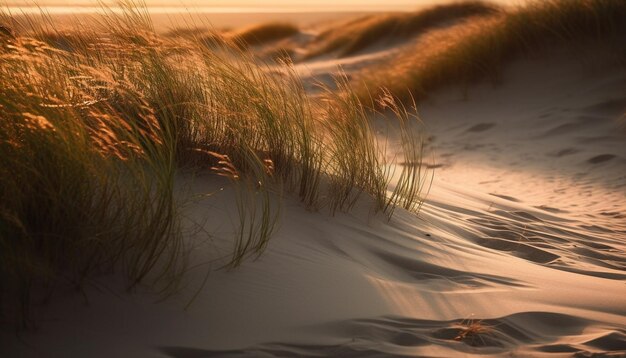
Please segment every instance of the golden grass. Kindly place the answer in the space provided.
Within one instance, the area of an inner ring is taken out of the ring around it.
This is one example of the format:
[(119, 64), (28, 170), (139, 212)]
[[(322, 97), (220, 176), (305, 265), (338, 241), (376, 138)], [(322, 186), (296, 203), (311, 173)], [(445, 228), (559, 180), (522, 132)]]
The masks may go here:
[[(81, 27), (57, 37), (53, 26), (42, 26), (29, 18), (17, 28), (29, 30), (15, 36), (0, 36), (0, 302), (3, 313), (14, 312), (14, 301), (22, 308), (20, 318), (28, 317), (31, 289), (70, 283), (80, 288), (94, 275), (115, 270), (126, 274), (129, 288), (144, 282), (169, 293), (175, 290), (185, 265), (185, 249), (179, 224), (179, 209), (174, 184), (181, 169), (204, 170), (228, 177), (236, 188), (239, 214), (230, 266), (239, 265), (247, 256), (261, 254), (273, 232), (281, 209), (274, 198), (291, 191), (310, 209), (328, 208), (330, 212), (350, 210), (360, 197), (369, 197), (374, 209), (391, 217), (396, 206), (417, 209), (422, 200), (420, 192), (426, 180), (421, 170), (420, 130), (412, 111), (388, 102), (406, 124), (402, 129), (405, 161), (416, 164), (403, 167), (404, 184), (392, 190), (386, 148), (374, 135), (367, 111), (344, 81), (341, 92), (328, 91), (322, 101), (310, 99), (292, 68), (284, 66), (280, 75), (254, 62), (248, 54), (217, 42), (210, 47), (198, 36), (170, 38), (157, 35), (145, 10), (126, 2), (124, 14), (105, 13), (92, 28)], [(0, 22), (14, 24), (19, 20), (0, 14)]]
[[(393, 61), (377, 68), (368, 69), (363, 77), (369, 88), (386, 88), (406, 100), (413, 98), (422, 99), (434, 90), (446, 85), (465, 84), (482, 79), (498, 80), (504, 66), (516, 58), (558, 47), (570, 47), (574, 52), (583, 51), (590, 45), (603, 45), (615, 52), (624, 51), (626, 31), (626, 2), (618, 0), (551, 0), (537, 1), (509, 10), (498, 16), (486, 19), (470, 21), (449, 31), (433, 32), (430, 40), (419, 43), (413, 48), (395, 57)], [(367, 98), (371, 94), (361, 88), (362, 98)]]
[(12, 30), (12, 29), (7, 26), (1, 26), (0, 24), (0, 37), (7, 37), (14, 38), (14, 34)]
[(171, 28), (163, 34), (164, 37), (177, 38), (192, 39), (204, 36), (211, 33), (216, 31), (211, 30), (207, 27), (200, 26), (186, 27), (174, 26), (176, 27)]
[(486, 345), (485, 338), (487, 336), (491, 336), (496, 332), (494, 328), (484, 323), (483, 320), (468, 319), (462, 321), (459, 325), (459, 331), (457, 335), (454, 340), (463, 342), (469, 345), (474, 346), (482, 346)]
[(332, 28), (320, 34), (317, 40), (312, 44), (306, 57), (309, 58), (338, 51), (340, 57), (352, 55), (385, 40), (403, 40), (407, 38), (427, 31), (434, 28), (448, 25), (453, 22), (477, 16), (488, 16), (500, 12), (499, 8), (486, 2), (480, 1), (464, 1), (443, 5), (434, 6), (420, 11), (407, 14), (403, 13), (395, 14), (366, 16)]

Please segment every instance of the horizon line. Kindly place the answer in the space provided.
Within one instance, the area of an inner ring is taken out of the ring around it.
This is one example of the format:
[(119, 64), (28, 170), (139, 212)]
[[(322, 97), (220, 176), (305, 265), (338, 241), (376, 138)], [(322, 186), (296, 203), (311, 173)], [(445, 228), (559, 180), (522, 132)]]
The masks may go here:
[[(352, 12), (356, 13), (380, 11), (409, 11), (418, 9), (420, 7), (394, 6), (375, 6), (356, 8), (347, 6), (340, 7), (317, 6), (295, 7), (269, 7), (247, 6), (184, 6), (146, 6), (145, 9), (150, 13), (221, 13), (225, 14), (236, 13), (303, 13), (313, 11), (322, 13), (341, 12)], [(64, 5), (48, 5), (44, 6), (28, 5), (12, 5), (10, 6), (0, 6), (0, 12), (5, 11), (13, 13), (35, 14), (45, 12), (52, 14), (80, 13), (96, 13), (104, 10), (116, 12), (122, 12), (124, 8), (117, 6), (110, 6), (106, 7), (87, 5), (68, 6)]]

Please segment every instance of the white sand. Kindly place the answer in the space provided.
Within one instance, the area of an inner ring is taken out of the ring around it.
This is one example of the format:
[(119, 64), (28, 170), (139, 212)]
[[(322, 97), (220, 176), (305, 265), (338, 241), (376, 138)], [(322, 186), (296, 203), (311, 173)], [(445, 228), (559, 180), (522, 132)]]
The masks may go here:
[[(361, 207), (349, 214), (309, 213), (295, 200), (285, 199), (280, 227), (265, 254), (233, 271), (213, 271), (188, 311), (182, 309), (206, 276), (208, 265), (192, 270), (186, 278), (187, 290), (159, 304), (151, 294), (116, 294), (97, 288), (87, 289), (88, 304), (75, 292), (63, 293), (47, 306), (39, 330), (16, 335), (7, 331), (0, 332), (0, 344), (7, 357), (137, 357), (276, 356), (480, 356), (484, 354), (530, 356), (570, 356), (577, 352), (613, 352), (614, 356), (626, 355), (626, 133), (616, 120), (626, 110), (626, 72), (609, 67), (583, 71), (575, 61), (559, 58), (523, 61), (509, 68), (501, 86), (479, 85), (471, 88), (465, 101), (457, 88), (436, 95), (419, 109), (433, 140), (430, 146), (439, 165), (431, 191), (420, 217), (399, 210), (390, 224)], [(188, 206), (186, 214), (198, 221), (210, 213), (206, 227), (218, 237), (228, 237), (228, 214), (215, 212), (233, 200), (227, 189)], [(200, 233), (187, 238), (195, 248), (193, 262), (203, 262), (216, 255), (215, 247), (227, 253), (228, 241), (206, 241)], [(472, 340), (457, 341), (460, 324), (479, 319), (490, 331)], [(193, 192), (212, 192), (217, 186), (211, 179), (197, 178), (192, 187)], [(102, 287), (118, 287), (112, 278), (102, 278)]]

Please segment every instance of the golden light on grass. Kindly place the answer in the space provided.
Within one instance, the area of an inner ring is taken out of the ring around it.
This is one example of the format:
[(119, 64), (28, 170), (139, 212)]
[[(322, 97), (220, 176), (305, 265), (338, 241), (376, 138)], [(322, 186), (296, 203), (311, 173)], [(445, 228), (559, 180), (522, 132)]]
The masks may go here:
[(477, 319), (466, 319), (459, 323), (459, 331), (458, 335), (453, 339), (457, 341), (461, 341), (473, 346), (478, 346), (485, 345), (485, 336), (493, 335), (495, 331), (494, 328), (483, 322), (483, 320)]
[[(195, 35), (183, 39), (160, 36), (155, 32), (146, 10), (124, 1), (121, 14), (108, 10), (91, 25), (61, 32), (46, 22), (0, 14), (0, 21), (18, 25), (20, 34), (0, 37), (0, 214), (0, 251), (2, 298), (19, 301), (27, 318), (30, 288), (69, 281), (80, 287), (95, 274), (115, 269), (126, 273), (129, 287), (148, 282), (167, 294), (175, 291), (185, 268), (185, 247), (180, 230), (178, 202), (174, 188), (181, 170), (202, 171), (213, 167), (213, 173), (230, 179), (237, 192), (238, 219), (230, 268), (239, 265), (244, 259), (263, 252), (279, 220), (281, 192), (293, 192), (308, 208), (348, 212), (362, 195), (373, 198), (373, 211), (383, 211), (390, 217), (397, 205), (413, 208), (408, 202), (419, 202), (424, 177), (419, 165), (408, 168), (412, 183), (387, 196), (391, 178), (385, 167), (385, 151), (375, 141), (366, 111), (346, 83), (341, 92), (327, 92), (327, 103), (310, 99), (292, 68), (283, 65), (280, 77), (224, 41), (208, 45)], [(414, 163), (421, 163), (419, 136), (407, 136), (405, 156)], [(276, 31), (263, 28), (237, 35), (248, 42)], [(395, 112), (407, 121), (416, 120), (401, 106)]]
[[(584, 44), (604, 46), (603, 50), (616, 54), (623, 50), (623, 39), (626, 32), (623, 20), (626, 16), (626, 3), (618, 0), (551, 0), (547, 1), (532, 1), (516, 7), (506, 8), (487, 14), (481, 18), (458, 22), (447, 28), (431, 32), (382, 66), (366, 69), (359, 81), (374, 90), (374, 96), (382, 93), (381, 89), (389, 90), (396, 95), (409, 102), (411, 98), (423, 99), (435, 90), (447, 85), (465, 85), (478, 80), (497, 81), (504, 66), (520, 56), (528, 56), (554, 48), (570, 48), (573, 53), (584, 50)], [(371, 95), (366, 88), (358, 88), (361, 98), (366, 99)]]
[(451, 22), (477, 18), (498, 14), (502, 9), (488, 2), (480, 1), (465, 1), (442, 5), (435, 5), (426, 9), (408, 13), (373, 15), (368, 15), (328, 29), (321, 33), (307, 53), (306, 58), (310, 58), (338, 51), (340, 58), (355, 54), (384, 40), (399, 41), (424, 33)]

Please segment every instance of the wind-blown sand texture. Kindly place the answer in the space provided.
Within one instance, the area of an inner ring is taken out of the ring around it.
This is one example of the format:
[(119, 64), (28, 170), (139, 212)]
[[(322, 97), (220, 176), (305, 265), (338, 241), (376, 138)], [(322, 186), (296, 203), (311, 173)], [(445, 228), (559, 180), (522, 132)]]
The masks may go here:
[[(614, 357), (626, 355), (626, 129), (620, 121), (626, 111), (626, 69), (611, 62), (583, 63), (559, 50), (546, 55), (517, 60), (507, 67), (498, 86), (481, 82), (466, 88), (449, 87), (432, 94), (417, 107), (428, 134), (434, 180), (419, 216), (399, 210), (389, 223), (383, 216), (369, 215), (366, 205), (357, 204), (354, 212), (329, 215), (307, 211), (297, 200), (284, 198), (280, 226), (263, 255), (232, 270), (206, 271), (219, 265), (221, 253), (227, 254), (231, 244), (228, 240), (202, 241), (194, 236), (200, 225), (220, 237), (220, 230), (228, 231), (234, 193), (228, 189), (220, 191), (221, 184), (200, 176), (179, 191), (190, 193), (216, 193), (225, 209), (208, 219), (202, 216), (216, 204), (198, 199), (185, 206), (187, 240), (195, 247), (182, 292), (160, 303), (148, 294), (116, 295), (105, 287), (115, 287), (115, 279), (105, 278), (87, 290), (88, 301), (71, 291), (49, 303), (38, 331), (15, 334), (8, 329), (0, 332), (0, 344), (7, 357), (201, 357), (324, 356), (347, 357), (405, 356), (590, 356), (596, 353)], [(314, 58), (295, 66), (312, 93), (316, 91), (315, 81), (328, 82), (340, 64), (348, 78), (355, 78), (368, 66), (379, 65), (399, 49), (377, 45), (374, 51), (336, 58)], [(373, 119), (381, 133), (395, 129)], [(401, 157), (393, 165), (403, 166)], [(196, 295), (189, 308), (182, 309)], [(387, 145), (398, 146), (392, 138)]]

